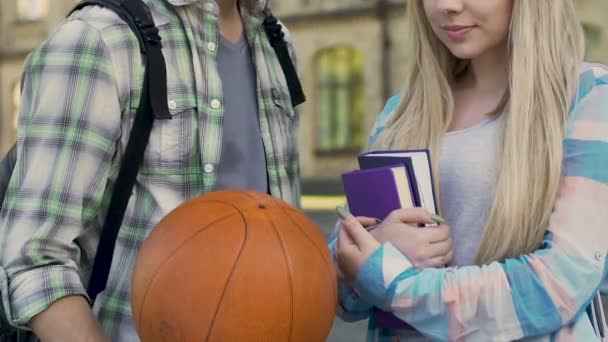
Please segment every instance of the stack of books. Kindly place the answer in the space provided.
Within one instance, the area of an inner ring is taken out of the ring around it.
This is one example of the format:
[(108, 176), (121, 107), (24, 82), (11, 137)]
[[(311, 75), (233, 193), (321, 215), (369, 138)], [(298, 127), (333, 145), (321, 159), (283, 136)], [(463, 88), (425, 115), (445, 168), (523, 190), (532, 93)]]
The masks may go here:
[[(358, 157), (359, 169), (343, 174), (342, 181), (350, 212), (355, 216), (363, 216), (383, 220), (394, 210), (404, 208), (421, 207), (433, 214), (438, 214), (437, 202), (434, 187), (429, 150), (409, 150), (407, 151), (376, 151), (363, 154)], [(415, 330), (410, 325), (396, 317), (391, 313), (375, 308), (376, 324), (378, 328), (385, 328)]]

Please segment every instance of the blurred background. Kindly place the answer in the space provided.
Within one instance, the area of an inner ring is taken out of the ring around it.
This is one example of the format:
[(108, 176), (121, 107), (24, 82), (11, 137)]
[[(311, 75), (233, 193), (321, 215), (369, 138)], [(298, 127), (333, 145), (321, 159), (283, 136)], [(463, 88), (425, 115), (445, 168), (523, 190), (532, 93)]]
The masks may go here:
[[(270, 0), (275, 15), (289, 28), (297, 50), (300, 75), (308, 100), (300, 109), (300, 140), (302, 171), (303, 205), (307, 214), (316, 221), (327, 236), (331, 231), (336, 218), (332, 210), (344, 201), (339, 175), (356, 167), (356, 155), (364, 148), (373, 122), (388, 97), (400, 91), (404, 83), (403, 61), (411, 58), (406, 41), (408, 34), (405, 19), (405, 0)], [(0, 157), (8, 150), (16, 139), (16, 126), (19, 110), (19, 86), (22, 64), (30, 51), (41, 44), (62, 20), (77, 1), (73, 0), (0, 0)], [(587, 43), (587, 61), (608, 63), (608, 0), (576, 0), (579, 16), (585, 31)], [(328, 341), (361, 341), (365, 340), (366, 322), (350, 324), (337, 320)]]

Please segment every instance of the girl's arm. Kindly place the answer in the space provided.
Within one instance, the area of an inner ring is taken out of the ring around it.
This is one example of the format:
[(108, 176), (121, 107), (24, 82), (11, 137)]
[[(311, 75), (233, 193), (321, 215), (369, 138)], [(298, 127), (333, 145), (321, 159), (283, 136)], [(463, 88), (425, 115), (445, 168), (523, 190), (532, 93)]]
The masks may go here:
[[(369, 315), (373, 306), (363, 300), (338, 276), (338, 308), (337, 313), (343, 320), (351, 322), (366, 319)], [(387, 122), (393, 112), (398, 106), (401, 96), (397, 95), (388, 100), (383, 111), (379, 114), (372, 130), (368, 144), (370, 148), (384, 129)], [(333, 236), (330, 240), (329, 247), (335, 263), (336, 260), (335, 250), (337, 239), (337, 233), (340, 222), (338, 222), (335, 227)]]
[[(338, 275), (338, 300), (337, 315), (345, 321), (349, 322), (353, 322), (365, 319), (370, 315), (373, 306), (360, 298), (346, 282)], [(334, 262), (337, 266), (336, 253), (337, 234), (334, 233), (334, 236), (329, 244), (329, 248), (331, 252)], [(339, 221), (336, 225), (335, 233), (339, 230)]]
[(443, 340), (459, 340), (463, 338), (474, 340), (517, 340), (523, 338), (550, 334), (585, 314), (585, 309), (599, 288), (606, 271), (606, 253), (608, 249), (608, 69), (595, 67), (583, 73), (578, 99), (570, 115), (565, 142), (564, 175), (545, 239), (540, 249), (531, 254), (479, 267), (475, 266), (459, 268), (418, 270), (413, 268), (409, 260), (389, 243), (382, 246), (365, 262), (358, 274), (357, 288), (362, 298), (375, 306), (392, 311), (397, 316), (428, 336)]

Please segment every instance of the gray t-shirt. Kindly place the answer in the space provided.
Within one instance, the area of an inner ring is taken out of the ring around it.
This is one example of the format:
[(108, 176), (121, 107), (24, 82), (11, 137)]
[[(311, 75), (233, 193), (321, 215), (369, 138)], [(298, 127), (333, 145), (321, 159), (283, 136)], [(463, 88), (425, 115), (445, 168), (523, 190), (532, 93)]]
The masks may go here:
[[(452, 234), (454, 255), (450, 266), (459, 266), (472, 265), (481, 239), (492, 203), (498, 171), (500, 151), (500, 136), (503, 123), (503, 118), (486, 120), (470, 128), (447, 133), (444, 137), (440, 160), (440, 177), (442, 213), (450, 226)], [(399, 341), (418, 342), (427, 342), (432, 340), (415, 331), (398, 331), (397, 336)]]
[(472, 127), (457, 131), (449, 132), (444, 138), (440, 160), (440, 179), (442, 212), (451, 228), (454, 255), (451, 266), (472, 265), (492, 206), (499, 169), (500, 143), (500, 137), (504, 120), (500, 118), (488, 119)]
[(221, 156), (218, 166), (218, 176), (216, 190), (235, 189), (241, 189), (254, 190), (263, 193), (267, 193), (267, 178), (265, 152), (262, 140), (258, 117), (257, 86), (255, 71), (249, 47), (244, 37), (235, 44), (220, 36), (220, 41), (218, 53), (218, 71), (221, 79), (224, 99), (223, 129), (222, 134)]

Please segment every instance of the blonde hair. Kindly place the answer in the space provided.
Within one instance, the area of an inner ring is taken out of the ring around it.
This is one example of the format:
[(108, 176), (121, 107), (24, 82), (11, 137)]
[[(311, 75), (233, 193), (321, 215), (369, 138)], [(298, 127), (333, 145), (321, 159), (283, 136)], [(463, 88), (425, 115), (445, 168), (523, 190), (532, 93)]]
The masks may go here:
[[(509, 79), (508, 98), (498, 114), (504, 116), (500, 163), (500, 173), (498, 177), (492, 206), (476, 258), (476, 263), (480, 265), (522, 255), (536, 250), (542, 242), (557, 193), (562, 173), (564, 130), (570, 104), (576, 93), (580, 65), (584, 52), (584, 40), (581, 26), (577, 19), (573, 0), (514, 0), (508, 43), (508, 69)], [(408, 1), (408, 10), (413, 56), (408, 68), (408, 81), (403, 99), (374, 148), (387, 149), (430, 148), (433, 165), (436, 190), (440, 191), (438, 183), (439, 155), (442, 139), (452, 118), (454, 106), (451, 84), (456, 76), (466, 68), (468, 62), (454, 57), (434, 34), (427, 20), (420, 0)]]

